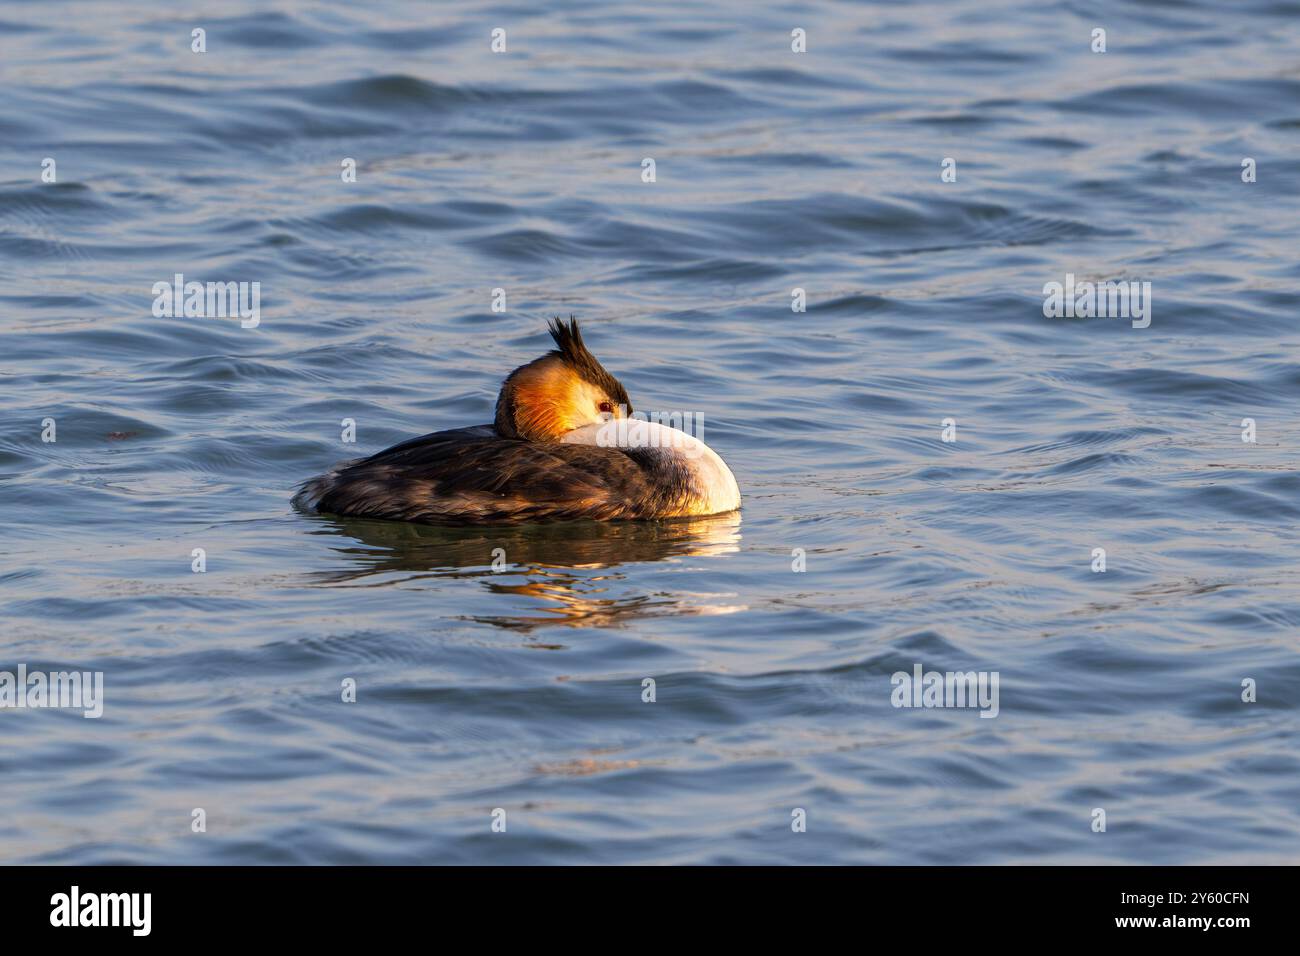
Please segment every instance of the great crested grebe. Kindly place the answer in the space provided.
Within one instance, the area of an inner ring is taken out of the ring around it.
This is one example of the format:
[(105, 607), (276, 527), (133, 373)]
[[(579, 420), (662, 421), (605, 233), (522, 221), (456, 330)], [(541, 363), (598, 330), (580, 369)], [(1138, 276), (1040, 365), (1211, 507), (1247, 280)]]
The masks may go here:
[(723, 460), (699, 439), (660, 423), (628, 419), (633, 411), (626, 391), (585, 346), (576, 319), (566, 324), (556, 318), (548, 328), (558, 348), (513, 371), (501, 385), (493, 424), (437, 432), (398, 444), (367, 458), (348, 461), (307, 482), (293, 500), (303, 510), (342, 515), (441, 524), (471, 524), (590, 518), (600, 520), (668, 518), (719, 514), (740, 508), (740, 493), (733, 475)]

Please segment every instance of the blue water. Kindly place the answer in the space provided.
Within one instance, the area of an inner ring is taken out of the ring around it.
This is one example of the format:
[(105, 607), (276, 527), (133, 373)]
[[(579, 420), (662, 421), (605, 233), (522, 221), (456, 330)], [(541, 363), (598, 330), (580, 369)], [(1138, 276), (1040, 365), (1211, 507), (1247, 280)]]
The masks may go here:
[[(171, 3), (0, 3), (0, 669), (102, 671), (105, 712), (0, 709), (0, 861), (24, 863), (1272, 863), (1300, 861), (1300, 475), (1300, 293), (1300, 4), (1289, 2), (932, 3), (431, 5), (377, 0), (365, 4), (229, 3), (192, 18)], [(546, 349), (545, 319), (572, 312), (638, 409), (694, 410), (742, 485), (742, 513), (694, 522), (453, 530), (299, 515), (288, 504), (296, 484), (331, 464), (429, 431), (489, 421), (501, 377)], [(1044, 285), (1066, 277), (1151, 282), (1151, 322), (1044, 316)], [(261, 283), (260, 323), (153, 315), (153, 283), (189, 279)], [(998, 673), (1000, 709), (893, 707), (891, 674), (923, 670)], [(192, 28), (205, 28), (207, 53), (191, 52)]]

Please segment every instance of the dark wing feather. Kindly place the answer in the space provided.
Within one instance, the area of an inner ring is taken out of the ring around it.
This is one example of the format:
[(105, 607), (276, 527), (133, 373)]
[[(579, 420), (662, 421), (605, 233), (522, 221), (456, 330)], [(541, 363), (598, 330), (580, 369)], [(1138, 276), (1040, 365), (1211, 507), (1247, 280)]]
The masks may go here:
[(617, 449), (500, 438), (487, 427), (439, 432), (405, 442), (365, 459), (344, 463), (332, 472), (308, 482), (296, 500), (303, 507), (327, 513), (443, 524), (588, 518), (602, 520), (652, 517), (668, 509), (676, 493), (653, 481), (644, 461)]

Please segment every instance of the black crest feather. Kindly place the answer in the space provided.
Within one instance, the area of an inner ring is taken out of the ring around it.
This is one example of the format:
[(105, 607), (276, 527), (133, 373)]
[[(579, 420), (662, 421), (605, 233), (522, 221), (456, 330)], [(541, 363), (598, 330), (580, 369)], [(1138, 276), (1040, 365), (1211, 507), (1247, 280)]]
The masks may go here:
[(576, 366), (584, 362), (591, 363), (596, 361), (585, 345), (575, 316), (571, 315), (567, 324), (557, 316), (551, 320), (548, 327), (562, 357), (568, 362)]
[(558, 348), (555, 353), (579, 374), (602, 389), (618, 403), (626, 406), (628, 415), (632, 412), (630, 400), (624, 388), (600, 363), (585, 345), (576, 317), (571, 315), (567, 324), (557, 316), (549, 324), (549, 331)]

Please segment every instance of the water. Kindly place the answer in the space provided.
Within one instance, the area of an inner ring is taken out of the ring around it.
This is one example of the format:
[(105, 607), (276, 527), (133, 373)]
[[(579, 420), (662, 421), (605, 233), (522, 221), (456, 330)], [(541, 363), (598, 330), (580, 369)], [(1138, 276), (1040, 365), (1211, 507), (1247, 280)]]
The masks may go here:
[[(379, 0), (366, 4), (235, 3), (193, 20), (169, 4), (42, 3), (0, 5), (0, 669), (103, 671), (104, 717), (57, 709), (0, 712), (0, 860), (6, 862), (1119, 863), (1297, 862), (1300, 728), (1297, 213), (1300, 209), (1300, 5), (1285, 2), (812, 4), (433, 6)], [(296, 484), (336, 461), (433, 430), (488, 421), (501, 377), (546, 348), (545, 319), (572, 312), (638, 408), (697, 411), (745, 493), (743, 514), (684, 523), (455, 531), (297, 515), (288, 504)], [(1067, 275), (1152, 282), (1152, 323), (1043, 316), (1043, 285)], [(153, 283), (186, 279), (261, 283), (261, 323), (152, 315)], [(1000, 710), (893, 708), (891, 674), (924, 670), (998, 672)], [(193, 27), (206, 28), (207, 53), (190, 52)], [(807, 54), (790, 52), (793, 28), (807, 30)], [(507, 53), (488, 49), (496, 26), (507, 29)], [(1107, 53), (1088, 49), (1096, 26), (1107, 29)], [(57, 183), (40, 182), (43, 158), (56, 159)], [(1258, 182), (1242, 183), (1242, 158), (1256, 159)], [(341, 443), (342, 419), (356, 420), (357, 444)]]

